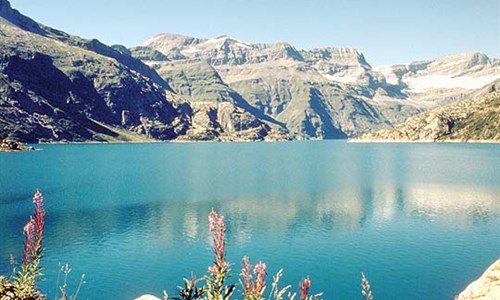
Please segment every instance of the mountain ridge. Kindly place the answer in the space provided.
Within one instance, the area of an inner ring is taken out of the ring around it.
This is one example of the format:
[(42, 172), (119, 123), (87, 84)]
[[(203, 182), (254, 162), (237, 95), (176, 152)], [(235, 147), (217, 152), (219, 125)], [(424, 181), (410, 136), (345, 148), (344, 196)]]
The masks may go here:
[[(500, 59), (489, 59), (485, 54), (458, 54), (441, 57), (431, 60), (373, 69), (359, 49), (327, 47), (308, 50), (298, 50), (288, 43), (264, 44), (249, 44), (227, 36), (205, 39), (169, 34), (159, 34), (148, 40), (141, 46), (160, 52), (167, 57), (168, 61), (157, 61), (153, 58), (143, 57), (144, 62), (153, 67), (179, 93), (192, 101), (206, 100), (207, 95), (223, 94), (229, 91), (235, 92), (261, 113), (283, 124), (299, 138), (333, 138), (352, 137), (374, 130), (394, 125), (417, 113), (471, 96), (475, 90), (500, 77)], [(179, 79), (186, 74), (191, 74), (190, 80)], [(329, 132), (341, 132), (342, 134), (329, 134)], [(452, 74), (453, 66), (456, 72)], [(327, 129), (334, 127), (335, 131)]]
[[(0, 99), (0, 131), (1, 137), (14, 137), (26, 142), (61, 141), (108, 141), (137, 139), (148, 140), (172, 140), (187, 134), (195, 127), (193, 120), (196, 114), (191, 105), (173, 92), (166, 82), (151, 68), (129, 54), (128, 49), (119, 46), (109, 47), (96, 40), (86, 40), (40, 24), (12, 9), (8, 1), (0, 0), (0, 87), (2, 91)], [(212, 139), (245, 139), (245, 133), (239, 132), (237, 137), (233, 133), (240, 130), (229, 124), (236, 121), (237, 114), (223, 124), (215, 123), (206, 123), (206, 132), (213, 131)], [(272, 130), (256, 117), (245, 115), (248, 129), (258, 129), (260, 136), (249, 132), (248, 139), (262, 139)], [(234, 112), (237, 108), (224, 106), (220, 108)], [(200, 123), (195, 126), (200, 129)]]
[(473, 96), (484, 83), (500, 78), (500, 61), (476, 52), (452, 55), (432, 60), (379, 68), (372, 67), (360, 50), (353, 48), (339, 48), (331, 47), (301, 50), (286, 42), (272, 43), (247, 43), (226, 35), (205, 39), (173, 34), (159, 34), (146, 41), (144, 45), (128, 49), (120, 45), (108, 46), (94, 39), (83, 39), (38, 23), (13, 9), (7, 0), (0, 0), (0, 88), (3, 92), (0, 101), (0, 137), (7, 135), (30, 141), (62, 141), (125, 140), (138, 138), (164, 140), (210, 140), (323, 139), (355, 137), (367, 132), (396, 125), (418, 113)]

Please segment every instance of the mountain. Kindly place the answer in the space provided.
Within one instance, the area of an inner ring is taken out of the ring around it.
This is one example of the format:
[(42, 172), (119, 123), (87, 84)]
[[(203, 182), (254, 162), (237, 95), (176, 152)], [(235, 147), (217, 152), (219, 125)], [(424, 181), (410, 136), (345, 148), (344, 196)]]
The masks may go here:
[(167, 82), (153, 69), (132, 55), (152, 57), (159, 61), (166, 60), (165, 56), (158, 52), (139, 48), (132, 51), (120, 45), (109, 47), (96, 40), (86, 40), (40, 24), (12, 9), (8, 1), (0, 0), (0, 137), (12, 137), (24, 142), (63, 141), (129, 141), (187, 139), (220, 140), (262, 140), (271, 132), (276, 139), (286, 137), (246, 110), (231, 103), (210, 107), (209, 111), (195, 107), (173, 92)]
[(241, 106), (269, 122), (287, 129), (296, 138), (341, 138), (357, 136), (367, 132), (396, 125), (411, 116), (444, 104), (464, 99), (474, 94), (478, 88), (500, 77), (500, 59), (491, 59), (479, 52), (464, 53), (442, 57), (432, 60), (401, 65), (373, 68), (359, 50), (350, 48), (327, 48), (308, 50), (298, 50), (288, 43), (262, 44), (249, 44), (227, 36), (205, 39), (172, 34), (159, 34), (146, 41), (141, 48), (162, 53), (162, 60), (142, 55), (141, 59), (156, 70), (174, 90), (191, 102), (202, 101), (227, 101)]
[(82, 141), (205, 140), (225, 140), (327, 139), (352, 137), (402, 123), (409, 117), (442, 105), (477, 95), (479, 87), (500, 77), (500, 60), (490, 58), (479, 52), (463, 53), (410, 64), (373, 68), (359, 50), (351, 48), (328, 48), (300, 50), (285, 42), (269, 44), (250, 44), (228, 36), (205, 39), (172, 34), (161, 34), (151, 38), (143, 45), (129, 49), (120, 45), (107, 46), (95, 39), (87, 40), (38, 23), (13, 9), (7, 0), (0, 0), (0, 138), (9, 137), (25, 142)]
[(451, 102), (455, 100), (458, 94), (468, 94), (469, 91), (482, 88), (484, 86), (500, 78), (500, 59), (490, 59), (485, 54), (478, 52), (463, 53), (448, 55), (429, 61), (414, 62), (408, 65), (403, 65), (377, 68), (376, 70), (385, 77), (387, 81), (391, 84), (404, 86), (407, 94), (417, 100), (423, 102), (429, 99), (433, 95), (438, 94), (442, 95), (441, 103)]
[(500, 142), (500, 91), (500, 81), (497, 81), (495, 84), (489, 87), (487, 92), (480, 96), (452, 103), (426, 112), (412, 117), (403, 123), (393, 128), (385, 129), (372, 133), (361, 136), (359, 140), (375, 141), (483, 141)]

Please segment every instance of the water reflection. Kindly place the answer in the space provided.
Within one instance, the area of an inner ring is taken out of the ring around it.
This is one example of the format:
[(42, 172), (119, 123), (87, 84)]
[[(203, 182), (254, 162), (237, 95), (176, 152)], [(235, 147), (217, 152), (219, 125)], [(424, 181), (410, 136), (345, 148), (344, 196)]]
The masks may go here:
[(500, 214), (500, 190), (491, 190), (474, 187), (457, 186), (449, 187), (441, 185), (428, 185), (422, 186), (416, 185), (405, 188), (405, 194), (404, 209), (407, 214), (421, 216), (453, 226), (460, 226), (464, 228), (470, 227), (479, 219), (485, 220), (496, 217)]
[[(138, 236), (146, 243), (169, 246), (180, 240), (192, 243), (200, 239), (204, 240), (208, 236), (207, 225), (207, 216), (212, 206), (224, 213), (227, 217), (230, 238), (234, 244), (244, 244), (250, 242), (253, 236), (266, 234), (284, 237), (294, 235), (302, 228), (314, 228), (337, 234), (344, 232), (355, 232), (368, 223), (394, 223), (409, 216), (438, 222), (443, 226), (467, 228), (474, 226), (478, 219), (486, 220), (497, 217), (500, 213), (499, 191), (478, 188), (437, 185), (424, 185), (401, 188), (394, 186), (386, 185), (371, 189), (345, 190), (321, 194), (288, 195), (264, 199), (250, 199), (242, 198), (229, 201), (218, 201), (202, 203), (190, 203), (182, 205), (177, 202), (159, 202), (147, 205), (133, 205), (115, 209), (109, 209), (67, 212), (50, 216), (47, 231), (48, 240), (54, 247), (63, 248), (70, 241), (84, 242), (91, 240), (95, 248), (119, 236)], [(15, 230), (7, 233), (14, 235), (23, 227), (11, 228), (15, 218), (0, 217), (0, 227)], [(10, 253), (2, 251), (2, 258)]]
[[(230, 239), (236, 244), (248, 243), (255, 234), (270, 234), (276, 236), (287, 236), (295, 234), (302, 227), (317, 228), (323, 231), (339, 233), (356, 231), (367, 223), (394, 223), (409, 216), (438, 222), (444, 226), (470, 228), (480, 219), (486, 221), (490, 218), (497, 218), (500, 213), (500, 194), (498, 190), (484, 189), (476, 187), (436, 185), (425, 184), (405, 187), (389, 185), (384, 185), (368, 189), (348, 189), (319, 194), (293, 194), (261, 199), (238, 198), (228, 201), (184, 202), (161, 202), (124, 206), (125, 207), (79, 211), (72, 211), (56, 214), (48, 214), (47, 237), (52, 247), (63, 248), (71, 241), (85, 242), (91, 240), (94, 246), (98, 247), (117, 236), (135, 235), (141, 237), (145, 243), (153, 243), (157, 245), (171, 245), (177, 240), (185, 240), (191, 243), (208, 236), (207, 225), (207, 214), (213, 206), (227, 216)], [(15, 215), (4, 215), (0, 214), (0, 228), (4, 228), (2, 235), (0, 252), (3, 259), (18, 249), (8, 242), (9, 238), (19, 233), (25, 219)]]
[[(420, 291), (419, 284), (433, 287), (437, 299), (451, 298), (455, 287), (445, 280), (458, 284), (465, 283), (473, 277), (462, 271), (465, 254), (471, 267), (498, 255), (500, 218), (499, 162), (493, 146), (424, 145), (350, 145), (343, 143), (317, 143), (256, 144), (138, 145), (108, 145), (101, 147), (76, 146), (67, 148), (52, 146), (40, 154), (45, 156), (38, 168), (30, 167), (37, 161), (33, 157), (20, 155), (14, 167), (0, 155), (0, 165), (16, 176), (0, 176), (0, 273), (9, 272), (9, 254), (21, 255), (23, 239), (22, 229), (31, 211), (31, 197), (33, 185), (43, 187), (47, 201), (46, 266), (57, 266), (58, 261), (69, 262), (93, 274), (94, 282), (87, 286), (92, 299), (104, 290), (114, 291), (108, 298), (129, 299), (138, 291), (133, 287), (119, 291), (112, 288), (134, 279), (147, 292), (160, 293), (167, 283), (178, 284), (179, 276), (205, 272), (210, 261), (207, 216), (213, 207), (227, 217), (230, 261), (237, 262), (245, 254), (286, 267), (293, 282), (305, 272), (318, 279), (318, 288), (338, 298), (351, 299), (357, 296), (360, 270), (371, 271), (375, 279), (388, 284), (379, 285), (380, 298), (395, 299), (394, 291), (407, 290), (404, 299), (420, 299), (410, 291)], [(55, 274), (50, 267), (46, 269), (48, 283)], [(104, 148), (110, 151), (100, 160)], [(343, 278), (332, 283), (328, 278)], [(478, 249), (477, 242), (487, 246)]]

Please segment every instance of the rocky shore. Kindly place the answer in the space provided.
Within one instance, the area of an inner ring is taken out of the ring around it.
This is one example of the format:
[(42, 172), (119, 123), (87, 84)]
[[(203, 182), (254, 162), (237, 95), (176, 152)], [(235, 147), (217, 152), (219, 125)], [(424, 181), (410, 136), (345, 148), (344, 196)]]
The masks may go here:
[(475, 281), (468, 285), (466, 289), (459, 294), (454, 300), (496, 300), (500, 299), (500, 259), (498, 259), (484, 272), (482, 276)]
[(27, 151), (31, 151), (35, 150), (32, 146), (27, 146), (17, 141), (5, 139), (4, 140), (0, 140), (0, 152), (14, 152)]

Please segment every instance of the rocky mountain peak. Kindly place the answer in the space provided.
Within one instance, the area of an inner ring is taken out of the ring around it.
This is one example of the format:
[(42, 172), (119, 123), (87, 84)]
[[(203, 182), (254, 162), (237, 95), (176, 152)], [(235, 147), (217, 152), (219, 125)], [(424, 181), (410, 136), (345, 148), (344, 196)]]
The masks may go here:
[(484, 64), (488, 62), (489, 61), (489, 57), (485, 54), (481, 52), (477, 51), (471, 51), (469, 52), (457, 53), (443, 56), (436, 59), (435, 61), (442, 62), (442, 63), (459, 62), (466, 62), (466, 63), (471, 65), (472, 66), (478, 64)]
[(474, 77), (493, 74), (500, 74), (500, 59), (490, 59), (486, 54), (476, 51), (474, 52), (467, 52), (448, 55), (433, 59), (435, 60), (409, 64), (414, 67), (411, 71), (416, 72), (423, 71), (436, 74), (455, 76), (462, 76), (466, 74)]
[(324, 61), (330, 63), (335, 63), (345, 65), (356, 66), (364, 66), (368, 68), (371, 68), (364, 56), (360, 51), (354, 48), (342, 48), (329, 47), (325, 48), (318, 48), (310, 50), (305, 50), (301, 51), (301, 53), (307, 61), (316, 62)]
[(144, 43), (145, 46), (158, 51), (165, 55), (171, 60), (184, 60), (205, 61), (214, 66), (221, 65), (240, 65), (250, 63), (259, 63), (283, 59), (288, 59), (302, 61), (304, 57), (290, 44), (283, 42), (272, 44), (253, 44), (247, 43), (226, 35), (221, 35), (214, 38), (206, 39), (201, 39), (172, 34), (161, 34), (155, 36)]
[(269, 55), (270, 60), (285, 59), (290, 59), (298, 61), (303, 61), (304, 59), (299, 51), (294, 47), (290, 44), (286, 42), (277, 42), (279, 43), (269, 44), (265, 45), (264, 48), (266, 48), (270, 55), (270, 57)]
[(480, 88), (500, 78), (500, 59), (492, 59), (482, 52), (474, 51), (476, 52), (468, 52), (452, 54), (440, 57), (430, 60), (413, 62), (407, 65), (402, 65), (386, 67), (380, 67), (375, 70), (385, 77), (387, 82), (393, 84), (402, 84), (406, 85), (408, 91), (412, 93), (420, 93), (424, 91), (430, 91), (438, 89), (448, 90), (455, 89), (462, 89), (471, 90)]
[(210, 39), (201, 40), (201, 44), (200, 42), (196, 47), (200, 50), (207, 50), (205, 51), (218, 50), (233, 51), (241, 49), (250, 49), (251, 45), (233, 38), (227, 35), (223, 35)]
[(28, 31), (38, 34), (44, 35), (48, 34), (36, 22), (29, 18), (23, 15), (16, 10), (12, 8), (9, 1), (5, 0), (0, 0), (0, 22), (6, 22), (9, 24), (13, 25), (22, 29)]
[(11, 9), (11, 5), (10, 5), (9, 1), (5, 0), (0, 0), (0, 12), (4, 12), (4, 10)]
[(215, 44), (216, 45), (228, 44), (237, 46), (238, 47), (250, 47), (250, 44), (241, 41), (227, 35), (221, 35), (211, 39), (206, 39), (202, 41), (207, 44), (211, 45)]
[(181, 50), (187, 47), (200, 43), (200, 40), (192, 37), (182, 35), (167, 33), (162, 33), (157, 35), (156, 35), (145, 42), (143, 46), (151, 48), (160, 52), (165, 55), (170, 59), (184, 59), (187, 57), (181, 53)]
[(144, 46), (149, 46), (152, 44), (165, 45), (169, 45), (174, 46), (172, 45), (183, 46), (188, 46), (192, 44), (194, 42), (198, 40), (195, 38), (183, 35), (178, 34), (166, 33), (161, 33), (154, 36), (148, 40), (144, 43)]

